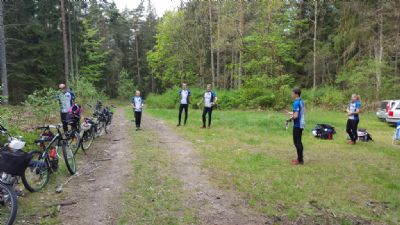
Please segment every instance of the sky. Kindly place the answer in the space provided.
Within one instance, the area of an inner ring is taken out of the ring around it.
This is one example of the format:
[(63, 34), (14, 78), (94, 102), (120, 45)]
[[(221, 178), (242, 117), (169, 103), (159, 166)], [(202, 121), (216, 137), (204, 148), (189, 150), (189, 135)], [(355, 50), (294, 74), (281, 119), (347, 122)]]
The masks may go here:
[[(180, 5), (181, 0), (152, 0), (152, 3), (156, 10), (157, 16), (162, 17), (165, 12), (165, 11), (174, 9)], [(140, 0), (114, 0), (114, 1), (119, 9), (122, 10), (126, 8), (124, 7), (128, 7), (128, 9), (132, 9), (137, 7), (140, 2)], [(147, 1), (145, 1), (145, 6), (147, 5)]]

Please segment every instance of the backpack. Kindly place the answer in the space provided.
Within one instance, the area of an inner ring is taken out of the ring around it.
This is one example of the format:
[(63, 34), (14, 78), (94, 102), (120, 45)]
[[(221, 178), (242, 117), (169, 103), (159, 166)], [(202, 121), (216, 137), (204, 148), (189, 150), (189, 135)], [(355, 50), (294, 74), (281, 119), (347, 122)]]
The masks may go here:
[(357, 134), (358, 132), (358, 140), (364, 142), (373, 141), (372, 136), (368, 133), (366, 129), (358, 129)]
[(328, 140), (332, 140), (333, 139), (333, 135), (336, 134), (335, 128), (332, 126), (328, 124), (317, 124), (317, 125), (313, 130), (312, 132), (315, 137)]
[(69, 110), (68, 112), (69, 116), (69, 121), (75, 121), (75, 122), (80, 120), (81, 113), (82, 111), (82, 107), (79, 105), (75, 103)]
[(4, 147), (0, 149), (0, 172), (4, 172), (15, 176), (21, 176), (24, 174), (25, 170), (28, 166), (32, 158), (32, 155), (21, 150), (14, 151), (10, 151), (6, 148), (8, 147)]

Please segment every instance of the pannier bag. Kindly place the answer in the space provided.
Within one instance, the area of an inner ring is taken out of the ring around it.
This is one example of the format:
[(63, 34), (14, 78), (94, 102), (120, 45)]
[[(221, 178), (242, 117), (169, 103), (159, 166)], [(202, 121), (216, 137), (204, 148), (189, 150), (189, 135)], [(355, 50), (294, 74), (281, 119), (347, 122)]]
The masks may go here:
[(28, 166), (32, 157), (32, 155), (23, 151), (20, 150), (16, 151), (11, 151), (6, 147), (5, 147), (0, 150), (0, 172), (4, 172), (8, 174), (10, 174), (14, 176), (21, 176), (24, 174), (25, 170)]
[(312, 133), (315, 137), (328, 140), (332, 140), (333, 139), (333, 135), (336, 134), (335, 128), (332, 126), (328, 124), (317, 124), (317, 126), (313, 129)]
[(358, 140), (364, 142), (373, 141), (372, 137), (368, 132), (366, 129), (358, 129)]

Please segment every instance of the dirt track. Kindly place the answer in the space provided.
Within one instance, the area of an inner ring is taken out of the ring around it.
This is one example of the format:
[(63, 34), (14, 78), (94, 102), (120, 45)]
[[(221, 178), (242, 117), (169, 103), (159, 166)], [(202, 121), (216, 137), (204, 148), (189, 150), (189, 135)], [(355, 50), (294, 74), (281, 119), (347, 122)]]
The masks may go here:
[[(131, 170), (130, 163), (133, 158), (134, 151), (129, 134), (129, 128), (134, 125), (125, 118), (123, 110), (119, 109), (116, 113), (113, 122), (112, 133), (97, 140), (88, 156), (80, 155), (84, 162), (80, 167), (79, 174), (64, 187), (71, 195), (69, 199), (77, 204), (61, 207), (60, 220), (67, 225), (84, 225), (88, 224), (95, 225), (116, 224), (118, 208), (122, 206), (116, 202), (124, 189), (124, 182), (129, 179)], [(233, 193), (227, 192), (216, 187), (209, 182), (207, 172), (201, 169), (201, 158), (198, 152), (193, 148), (192, 144), (178, 135), (162, 121), (144, 115), (143, 122), (143, 129), (148, 129), (159, 137), (159, 143), (152, 143), (158, 145), (170, 155), (172, 159), (176, 176), (182, 181), (186, 195), (184, 197), (186, 207), (192, 208), (198, 215), (200, 225), (230, 225), (271, 224), (269, 220), (263, 216), (250, 210), (245, 201)]]
[(179, 136), (170, 128), (164, 122), (145, 115), (144, 120), (145, 129), (150, 129), (158, 135), (163, 149), (168, 152), (175, 161), (174, 164), (177, 177), (181, 179), (186, 193), (190, 193), (186, 200), (188, 207), (194, 207), (198, 214), (200, 224), (209, 225), (239, 225), (262, 224), (270, 224), (269, 220), (263, 216), (256, 213), (249, 209), (245, 201), (236, 195), (217, 188), (211, 184), (208, 179), (207, 172), (200, 168), (201, 158), (198, 152), (193, 148), (192, 143)]
[(64, 188), (71, 194), (70, 200), (77, 203), (73, 205), (67, 206), (61, 208), (60, 217), (61, 224), (72, 225), (103, 225), (116, 224), (116, 214), (121, 204), (118, 204), (117, 200), (123, 190), (124, 182), (128, 179), (131, 171), (130, 162), (133, 157), (132, 152), (131, 139), (129, 136), (129, 127), (132, 123), (124, 117), (124, 113), (122, 109), (118, 109), (115, 114), (111, 128), (112, 132), (96, 140), (93, 146), (86, 157), (81, 153), (78, 157), (82, 158), (85, 162), (79, 167), (77, 176), (68, 183)]

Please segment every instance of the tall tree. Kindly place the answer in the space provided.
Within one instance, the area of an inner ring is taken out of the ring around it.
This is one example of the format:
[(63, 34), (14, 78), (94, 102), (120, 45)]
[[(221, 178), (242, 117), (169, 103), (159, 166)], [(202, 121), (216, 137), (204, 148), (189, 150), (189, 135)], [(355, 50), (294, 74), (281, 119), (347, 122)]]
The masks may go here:
[(212, 8), (212, 2), (213, 1), (209, 0), (209, 23), (210, 41), (210, 50), (211, 66), (212, 82), (211, 80), (212, 86), (215, 86), (215, 75), (214, 58), (214, 49), (213, 32), (213, 25)]
[(64, 56), (64, 71), (65, 83), (68, 83), (69, 75), (69, 53), (68, 55), (69, 50), (68, 46), (67, 29), (66, 23), (65, 8), (65, 2), (64, 0), (60, 0), (61, 2), (60, 11), (61, 9), (61, 14), (62, 30), (63, 38)]
[(316, 52), (317, 34), (317, 24), (318, 6), (318, 1), (316, 0), (314, 0), (314, 30), (313, 47), (313, 88), (315, 91), (316, 85)]
[(6, 63), (6, 43), (5, 38), (4, 19), (4, 15), (3, 13), (4, 9), (3, 0), (0, 0), (0, 62), (1, 72), (2, 90), (3, 100), (6, 105), (8, 102), (8, 79)]

